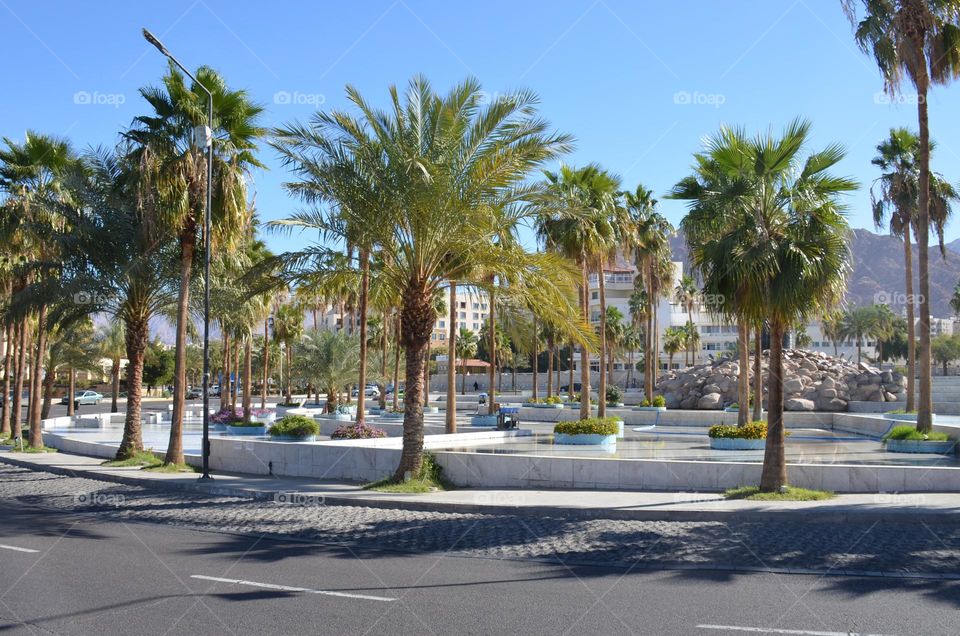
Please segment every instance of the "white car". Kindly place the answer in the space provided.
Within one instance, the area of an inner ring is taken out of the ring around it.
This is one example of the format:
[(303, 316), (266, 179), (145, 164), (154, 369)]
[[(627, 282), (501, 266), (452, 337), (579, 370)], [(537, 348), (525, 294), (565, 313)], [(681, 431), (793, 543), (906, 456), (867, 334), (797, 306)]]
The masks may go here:
[[(76, 391), (74, 395), (74, 406), (94, 404), (95, 405), (99, 404), (103, 399), (103, 395), (95, 391), (89, 390), (82, 391)], [(69, 399), (65, 395), (61, 400), (61, 404), (67, 404)]]

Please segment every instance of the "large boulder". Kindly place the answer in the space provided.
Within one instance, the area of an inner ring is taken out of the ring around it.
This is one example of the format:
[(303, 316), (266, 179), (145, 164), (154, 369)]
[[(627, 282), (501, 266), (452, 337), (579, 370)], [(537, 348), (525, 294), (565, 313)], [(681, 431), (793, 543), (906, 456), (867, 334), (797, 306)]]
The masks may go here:
[[(849, 401), (892, 401), (905, 399), (906, 379), (900, 372), (881, 371), (865, 363), (858, 364), (821, 353), (798, 350), (786, 350), (783, 359), (784, 397), (786, 410), (800, 410), (847, 411)], [(734, 360), (723, 360), (668, 372), (657, 381), (657, 392), (665, 396), (669, 408), (716, 410), (738, 401), (739, 363)], [(765, 351), (760, 363), (764, 383), (763, 401), (766, 401), (768, 367), (768, 355)]]

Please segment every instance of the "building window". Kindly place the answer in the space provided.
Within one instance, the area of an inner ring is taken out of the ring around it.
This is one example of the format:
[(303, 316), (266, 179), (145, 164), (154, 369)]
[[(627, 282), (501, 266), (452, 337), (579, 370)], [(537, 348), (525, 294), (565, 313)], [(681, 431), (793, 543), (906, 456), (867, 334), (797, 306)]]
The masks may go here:
[(479, 309), (479, 303), (474, 302), (472, 305), (472, 308), (475, 310)]
[(463, 320), (465, 320), (467, 316), (466, 314), (467, 313), (462, 311), (460, 312), (459, 313), (459, 318)]
[(441, 328), (445, 328), (445, 322), (444, 320), (440, 320), (439, 323), (439, 327)]
[(465, 309), (466, 307), (466, 302), (462, 301), (460, 303), (460, 307), (461, 309)]
[(478, 320), (480, 319), (479, 314), (480, 313), (474, 312), (473, 315), (473, 320)]
[(599, 292), (597, 291), (592, 291), (591, 294), (591, 299), (593, 300), (597, 300), (599, 297)]

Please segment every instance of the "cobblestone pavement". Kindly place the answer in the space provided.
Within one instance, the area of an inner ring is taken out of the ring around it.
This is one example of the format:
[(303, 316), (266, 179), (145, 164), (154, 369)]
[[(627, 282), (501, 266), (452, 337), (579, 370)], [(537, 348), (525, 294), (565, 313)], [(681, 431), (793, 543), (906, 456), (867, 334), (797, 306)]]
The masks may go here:
[(11, 500), (114, 520), (170, 524), (199, 530), (277, 536), (341, 544), (357, 547), (493, 558), (559, 561), (569, 566), (592, 565), (642, 568), (697, 567), (722, 569), (791, 570), (960, 578), (960, 523), (809, 522), (805, 523), (775, 521), (759, 523), (636, 521), (416, 511), (353, 506), (327, 506), (312, 500), (289, 503), (163, 491), (33, 471), (0, 463), (0, 500)]

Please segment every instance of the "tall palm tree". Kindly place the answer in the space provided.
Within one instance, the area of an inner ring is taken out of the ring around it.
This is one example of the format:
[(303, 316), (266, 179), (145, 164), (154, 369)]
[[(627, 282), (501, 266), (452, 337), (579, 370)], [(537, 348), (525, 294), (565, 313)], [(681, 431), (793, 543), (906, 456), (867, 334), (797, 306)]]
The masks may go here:
[[(707, 141), (705, 151), (695, 156), (696, 172), (675, 186), (672, 196), (690, 201), (690, 210), (683, 222), (694, 268), (701, 274), (704, 291), (721, 311), (751, 325), (766, 321), (771, 339), (768, 388), (768, 432), (760, 487), (763, 492), (776, 491), (787, 483), (784, 443), (783, 406), (783, 342), (786, 329), (838, 303), (843, 290), (848, 259), (846, 240), (848, 229), (838, 197), (857, 188), (856, 182), (829, 172), (845, 156), (842, 148), (834, 144), (805, 158), (800, 156), (809, 137), (809, 123), (796, 119), (778, 136), (768, 133), (749, 138), (744, 131), (725, 128)], [(741, 368), (741, 379), (747, 375), (745, 366)]]
[[(692, 313), (699, 291), (694, 278), (688, 274), (682, 276), (681, 280), (674, 289), (674, 294), (677, 302), (683, 306), (687, 314), (687, 323), (692, 325)], [(691, 353), (689, 345), (687, 349), (687, 354)], [(692, 344), (688, 341), (688, 345)]]
[(844, 337), (842, 334), (842, 324), (843, 312), (831, 311), (822, 316), (820, 320), (820, 327), (822, 335), (830, 340), (834, 349), (834, 357), (838, 356), (838, 343), (842, 341)]
[[(517, 291), (533, 296), (559, 321), (579, 322), (570, 301), (571, 269), (554, 255), (529, 253), (521, 247), (496, 241), (507, 214), (523, 214), (521, 203), (535, 194), (537, 186), (524, 183), (530, 172), (569, 148), (569, 137), (547, 132), (547, 124), (535, 117), (535, 95), (522, 91), (484, 106), (480, 86), (472, 79), (459, 84), (444, 96), (436, 94), (426, 78), (413, 78), (404, 97), (391, 87), (389, 110), (376, 110), (354, 87), (347, 87), (347, 98), (360, 116), (338, 111), (316, 114), (310, 127), (332, 147), (344, 149), (360, 158), (365, 173), (383, 191), (385, 206), (377, 211), (341, 205), (336, 209), (311, 209), (292, 216), (281, 224), (326, 231), (345, 243), (349, 235), (346, 228), (363, 226), (375, 229), (382, 267), (376, 276), (399, 297), (399, 342), (406, 354), (403, 449), (394, 479), (420, 474), (422, 468), (424, 364), (436, 318), (434, 295), (451, 280), (470, 281), (476, 272), (495, 272), (498, 277), (509, 278)], [(288, 278), (294, 281), (336, 271), (328, 265), (321, 245), (307, 250), (282, 256)], [(296, 146), (305, 139), (293, 130), (278, 130), (279, 146), (289, 152), (291, 165), (302, 164), (310, 153), (325, 151), (307, 139), (304, 150)]]
[(919, 305), (920, 391), (918, 406), (917, 429), (923, 433), (932, 429), (932, 402), (931, 383), (929, 265), (928, 252), (931, 205), (930, 137), (928, 115), (928, 93), (931, 85), (946, 84), (960, 75), (960, 0), (843, 0), (844, 9), (854, 28), (855, 38), (862, 51), (872, 55), (883, 76), (885, 92), (896, 96), (906, 80), (916, 89), (919, 131), (919, 155), (917, 233), (919, 265)]
[(840, 335), (842, 339), (853, 339), (857, 349), (857, 362), (860, 363), (862, 359), (862, 347), (866, 339), (873, 335), (877, 326), (877, 313), (872, 306), (861, 306), (845, 311), (842, 317), (840, 327)]
[(286, 377), (280, 379), (283, 383), (286, 404), (292, 403), (292, 382), (293, 346), (301, 337), (303, 332), (304, 314), (300, 307), (292, 303), (279, 305), (274, 316), (274, 340), (283, 346), (286, 365)]
[(336, 331), (324, 330), (308, 330), (296, 346), (295, 371), (299, 376), (325, 392), (327, 396), (325, 410), (332, 413), (340, 403), (341, 397), (351, 383), (355, 380), (359, 365), (359, 340), (357, 335), (348, 335), (345, 330)]
[(111, 380), (111, 413), (118, 413), (118, 400), (120, 389), (121, 358), (126, 354), (125, 331), (123, 322), (115, 322), (102, 329), (99, 338), (101, 355), (111, 360), (110, 376)]
[(671, 371), (673, 369), (672, 365), (673, 357), (678, 353), (685, 350), (686, 346), (687, 335), (683, 328), (677, 327), (669, 327), (664, 331), (663, 350), (668, 356), (668, 366)]
[(477, 355), (478, 345), (477, 335), (469, 329), (461, 326), (459, 334), (456, 340), (456, 359), (460, 362), (461, 368), (461, 394), (465, 396), (466, 380), (466, 365), (469, 360)]
[[(612, 384), (615, 357), (624, 350), (624, 340), (627, 328), (624, 322), (624, 317), (621, 311), (615, 306), (608, 306), (606, 309), (606, 337), (605, 348), (607, 355), (606, 363), (608, 376)], [(601, 400), (606, 401), (605, 395), (601, 395)]]
[[(41, 135), (28, 131), (22, 143), (4, 137), (5, 148), (0, 149), (0, 191), (4, 196), (4, 212), (13, 217), (14, 224), (5, 228), (17, 232), (26, 263), (31, 264), (29, 277), (30, 289), (21, 291), (38, 302), (24, 305), (24, 311), (36, 317), (31, 360), (28, 422), (30, 429), (29, 444), (36, 447), (43, 446), (41, 426), (41, 370), (46, 354), (50, 324), (48, 314), (51, 288), (56, 286), (57, 241), (51, 240), (50, 234), (64, 231), (64, 219), (58, 207), (69, 200), (71, 192), (64, 184), (65, 177), (75, 170), (78, 160), (68, 141), (51, 136)], [(14, 417), (19, 418), (19, 392), (14, 398)], [(26, 313), (18, 318), (26, 318)]]
[(164, 463), (183, 464), (182, 433), (186, 384), (186, 355), (191, 283), (198, 240), (204, 214), (207, 173), (204, 147), (195, 132), (200, 125), (212, 128), (213, 181), (212, 238), (223, 247), (231, 247), (243, 240), (249, 221), (246, 184), (249, 170), (261, 166), (254, 154), (258, 138), (265, 132), (257, 124), (263, 109), (252, 102), (244, 91), (231, 90), (221, 76), (208, 67), (200, 67), (195, 74), (200, 83), (213, 94), (213, 122), (207, 121), (207, 94), (200, 85), (189, 85), (172, 62), (162, 80), (163, 88), (144, 87), (139, 92), (152, 110), (150, 114), (136, 117), (125, 136), (137, 146), (137, 155), (143, 175), (144, 192), (154, 197), (166, 224), (176, 233), (180, 251), (179, 294), (176, 317), (176, 340), (173, 409), (169, 442)]

